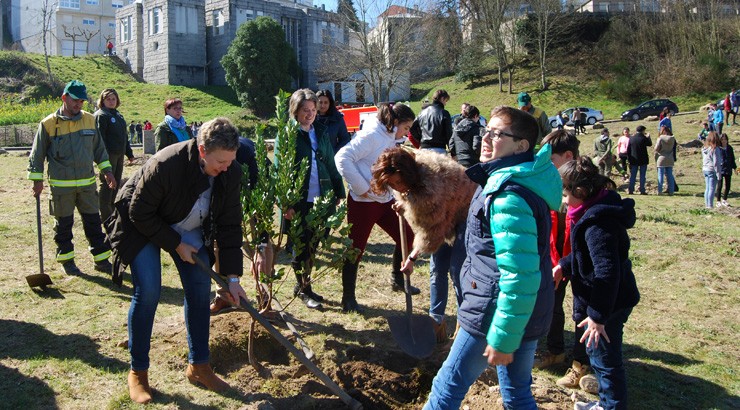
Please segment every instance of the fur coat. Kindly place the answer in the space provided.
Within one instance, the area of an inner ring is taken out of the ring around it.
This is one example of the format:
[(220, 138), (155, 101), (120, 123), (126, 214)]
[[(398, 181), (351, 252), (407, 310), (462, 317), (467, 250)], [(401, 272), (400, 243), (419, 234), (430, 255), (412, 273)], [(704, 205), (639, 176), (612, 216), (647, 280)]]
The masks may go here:
[(468, 178), (463, 167), (450, 157), (427, 150), (417, 150), (415, 154), (421, 177), (422, 185), (418, 188), (414, 188), (403, 194), (397, 191), (393, 192), (401, 212), (407, 220), (415, 235), (413, 245), (416, 250), (429, 254), (434, 253), (445, 241), (450, 245), (455, 241), (456, 224), (465, 223), (471, 199), (478, 186)]

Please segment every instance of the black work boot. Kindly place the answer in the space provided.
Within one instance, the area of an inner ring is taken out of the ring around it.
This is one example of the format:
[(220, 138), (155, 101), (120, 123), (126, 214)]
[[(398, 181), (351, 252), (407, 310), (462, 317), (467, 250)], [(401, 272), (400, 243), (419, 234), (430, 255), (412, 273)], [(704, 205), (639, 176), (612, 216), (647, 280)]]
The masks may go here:
[(66, 275), (79, 275), (82, 273), (75, 263), (73, 258), (62, 263), (62, 267)]
[(356, 299), (355, 292), (358, 267), (358, 263), (345, 263), (342, 270), (342, 278), (343, 294), (341, 303), (342, 305), (342, 312), (347, 313), (351, 313), (353, 312), (361, 314), (363, 313), (363, 309), (359, 305)]
[[(391, 283), (391, 287), (394, 292), (405, 292), (404, 281), (404, 273), (400, 269), (402, 261), (402, 254), (400, 249), (396, 249), (394, 252), (392, 265), (393, 269), (390, 282)], [(410, 295), (416, 295), (420, 293), (419, 288), (410, 285), (409, 290)]]
[(305, 285), (308, 275), (304, 275), (296, 273), (297, 283), (294, 288), (294, 295), (300, 298), (308, 308), (313, 309), (317, 309), (322, 307), (320, 302), (324, 299), (318, 300), (312, 296), (315, 296), (311, 290), (311, 284)]

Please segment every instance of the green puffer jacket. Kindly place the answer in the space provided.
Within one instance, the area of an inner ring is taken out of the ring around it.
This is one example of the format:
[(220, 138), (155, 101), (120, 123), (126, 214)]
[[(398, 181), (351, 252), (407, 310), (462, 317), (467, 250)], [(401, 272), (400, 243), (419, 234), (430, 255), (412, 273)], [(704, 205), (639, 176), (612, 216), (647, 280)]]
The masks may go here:
[[(497, 263), (500, 272), (498, 301), (492, 306), (495, 310), (492, 323), (487, 335), (487, 343), (500, 351), (510, 353), (518, 348), (535, 305), (540, 284), (541, 276), (537, 237), (538, 228), (530, 208), (526, 200), (513, 192), (505, 191), (495, 196), (490, 206), (490, 223)], [(544, 200), (552, 211), (559, 208), (562, 196), (562, 183), (559, 173), (550, 161), (551, 147), (547, 144), (536, 154), (534, 162), (526, 162), (496, 170), (489, 177), (487, 183), (483, 189), (483, 195), (489, 195), (498, 191), (505, 182), (510, 181), (529, 189)]]
[(63, 115), (61, 107), (57, 112), (51, 114), (41, 121), (34, 139), (33, 146), (29, 160), (28, 179), (35, 181), (42, 181), (45, 159), (49, 163), (48, 168), (49, 184), (53, 192), (61, 193), (79, 188), (96, 184), (96, 173), (93, 166), (94, 161), (101, 172), (112, 169), (105, 146), (95, 124), (95, 117), (84, 110), (72, 118)]

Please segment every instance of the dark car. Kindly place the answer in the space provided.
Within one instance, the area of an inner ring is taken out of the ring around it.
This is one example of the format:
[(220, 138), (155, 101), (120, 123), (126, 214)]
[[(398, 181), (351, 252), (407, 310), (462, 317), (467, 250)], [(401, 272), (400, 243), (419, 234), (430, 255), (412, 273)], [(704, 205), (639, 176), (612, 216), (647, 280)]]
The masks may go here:
[(659, 116), (665, 107), (668, 107), (670, 112), (674, 114), (679, 112), (677, 105), (669, 99), (656, 99), (654, 100), (650, 100), (642, 103), (638, 106), (624, 112), (621, 116), (622, 120), (629, 120), (636, 121), (649, 116)]

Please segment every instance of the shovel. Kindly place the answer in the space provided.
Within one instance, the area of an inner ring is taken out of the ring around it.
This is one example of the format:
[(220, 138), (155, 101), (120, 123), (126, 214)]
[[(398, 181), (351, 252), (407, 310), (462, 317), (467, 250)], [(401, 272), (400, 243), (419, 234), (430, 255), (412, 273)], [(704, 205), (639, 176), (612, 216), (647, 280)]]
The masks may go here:
[[(404, 281), (406, 304), (406, 316), (392, 316), (387, 318), (390, 330), (396, 342), (404, 353), (417, 359), (422, 359), (430, 356), (432, 353), (436, 344), (433, 326), (434, 320), (429, 315), (412, 314), (412, 302), (410, 290), (410, 275), (404, 273)], [(403, 259), (405, 260), (408, 256), (408, 251), (403, 216), (399, 214), (399, 224)]]
[[(240, 307), (244, 309), (278, 341), (282, 345), (316, 376), (352, 410), (359, 410), (363, 408), (362, 404), (344, 391), (326, 374), (301, 351), (297, 348), (246, 300), (240, 296)], [(225, 280), (203, 261), (193, 253), (192, 258), (200, 268), (209, 273), (212, 279), (222, 288), (228, 289), (228, 285)]]
[(27, 283), (31, 288), (38, 287), (45, 291), (46, 286), (53, 284), (50, 276), (44, 273), (43, 252), (42, 242), (41, 225), (40, 196), (36, 196), (36, 212), (38, 241), (39, 261), (39, 274), (35, 274), (26, 276)]

